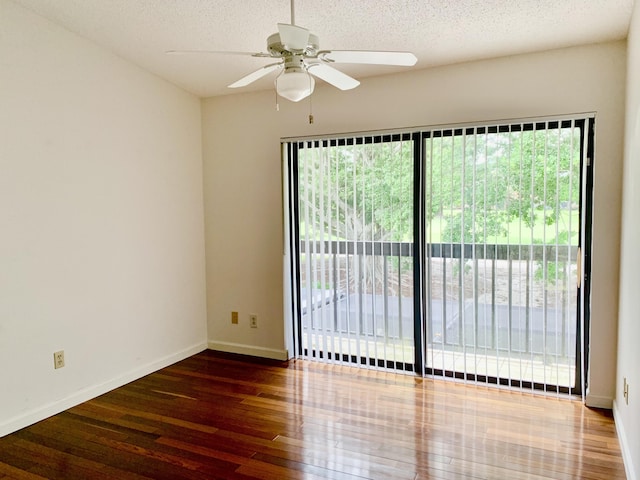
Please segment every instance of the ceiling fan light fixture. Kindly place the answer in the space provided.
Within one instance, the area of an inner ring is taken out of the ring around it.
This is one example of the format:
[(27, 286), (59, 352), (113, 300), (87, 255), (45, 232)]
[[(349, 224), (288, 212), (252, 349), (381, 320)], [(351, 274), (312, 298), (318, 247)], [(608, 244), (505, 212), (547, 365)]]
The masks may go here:
[(276, 79), (276, 90), (278, 95), (293, 102), (297, 102), (309, 96), (313, 93), (315, 85), (315, 80), (308, 72), (302, 69), (286, 70)]

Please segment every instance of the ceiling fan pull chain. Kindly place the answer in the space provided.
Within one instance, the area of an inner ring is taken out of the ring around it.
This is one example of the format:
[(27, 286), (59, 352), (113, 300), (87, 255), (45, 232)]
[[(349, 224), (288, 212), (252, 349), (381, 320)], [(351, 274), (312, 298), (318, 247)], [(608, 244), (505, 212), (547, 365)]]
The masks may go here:
[[(314, 117), (312, 111), (312, 95), (309, 95), (309, 124), (313, 124), (314, 122)], [(307, 75), (309, 76), (310, 90), (312, 87), (311, 83), (312, 81), (311, 76), (307, 71)]]

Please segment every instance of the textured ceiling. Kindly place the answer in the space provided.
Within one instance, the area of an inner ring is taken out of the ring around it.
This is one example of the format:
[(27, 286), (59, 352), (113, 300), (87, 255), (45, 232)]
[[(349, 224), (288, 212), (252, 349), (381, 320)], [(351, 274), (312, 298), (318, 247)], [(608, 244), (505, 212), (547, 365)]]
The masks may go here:
[[(295, 5), (295, 22), (319, 36), (321, 49), (386, 50), (404, 50), (413, 52), (419, 59), (413, 70), (466, 61), (626, 38), (633, 0), (296, 0)], [(223, 55), (166, 55), (164, 51), (176, 49), (197, 49), (257, 52), (266, 50), (266, 37), (277, 31), (276, 23), (290, 23), (290, 0), (14, 0), (14, 1), (199, 96), (212, 96), (273, 87), (273, 77), (269, 76), (244, 89), (230, 90), (226, 86), (246, 74), (268, 63), (269, 59)], [(341, 70), (360, 79), (370, 76), (404, 70), (408, 67), (385, 67), (338, 65)]]

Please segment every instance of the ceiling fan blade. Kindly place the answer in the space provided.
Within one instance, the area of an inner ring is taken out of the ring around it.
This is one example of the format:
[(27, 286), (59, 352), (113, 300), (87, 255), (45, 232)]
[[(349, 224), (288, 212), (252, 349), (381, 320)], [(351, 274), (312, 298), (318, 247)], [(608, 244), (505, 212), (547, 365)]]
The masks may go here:
[(342, 90), (348, 90), (357, 87), (361, 82), (326, 64), (316, 63), (308, 66), (309, 73)]
[(405, 66), (413, 66), (417, 61), (415, 55), (409, 52), (375, 51), (356, 51), (334, 50), (332, 51), (321, 51), (318, 55), (321, 59), (328, 62), (343, 63), (366, 64), (390, 65)]
[(278, 29), (281, 43), (290, 51), (302, 51), (307, 47), (310, 33), (307, 29), (295, 25), (278, 23)]
[(282, 63), (273, 64), (267, 65), (258, 70), (251, 73), (233, 83), (227, 86), (229, 88), (236, 88), (243, 87), (259, 79), (280, 68), (281, 68)]
[(267, 53), (261, 52), (251, 52), (229, 51), (198, 50), (169, 50), (164, 53), (170, 55), (181, 55), (204, 54), (229, 55), (237, 55), (257, 57), (271, 57), (271, 55)]

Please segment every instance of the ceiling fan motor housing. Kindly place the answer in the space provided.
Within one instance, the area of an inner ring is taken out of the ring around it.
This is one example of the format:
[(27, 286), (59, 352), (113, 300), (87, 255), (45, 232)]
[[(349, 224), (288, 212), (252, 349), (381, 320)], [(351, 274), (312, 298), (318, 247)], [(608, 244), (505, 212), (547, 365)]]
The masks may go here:
[(300, 54), (293, 54), (287, 55), (284, 59), (284, 65), (285, 71), (301, 71), (306, 70), (306, 65), (304, 61), (304, 56)]
[(303, 50), (290, 50), (287, 46), (282, 43), (279, 33), (274, 33), (267, 38), (267, 49), (271, 56), (278, 58), (286, 57), (292, 54), (300, 54), (306, 57), (316, 58), (319, 50), (319, 40), (317, 36), (310, 33), (307, 45)]

